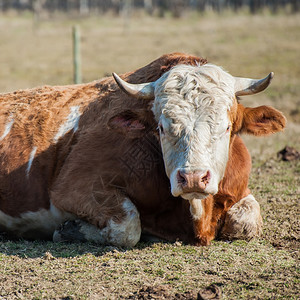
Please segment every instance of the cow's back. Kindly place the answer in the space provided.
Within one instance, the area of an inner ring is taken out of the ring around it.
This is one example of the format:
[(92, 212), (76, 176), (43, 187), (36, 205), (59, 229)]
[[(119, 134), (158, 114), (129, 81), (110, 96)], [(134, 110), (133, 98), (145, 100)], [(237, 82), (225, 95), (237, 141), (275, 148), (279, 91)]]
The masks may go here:
[(20, 91), (0, 95), (0, 160), (1, 164), (0, 173), (0, 210), (11, 216), (18, 216), (25, 211), (34, 211), (44, 208), (49, 208), (49, 200), (48, 191), (58, 164), (68, 152), (79, 126), (80, 117), (89, 103), (97, 96), (98, 90), (91, 84), (87, 85), (56, 87), (42, 87), (34, 89)]

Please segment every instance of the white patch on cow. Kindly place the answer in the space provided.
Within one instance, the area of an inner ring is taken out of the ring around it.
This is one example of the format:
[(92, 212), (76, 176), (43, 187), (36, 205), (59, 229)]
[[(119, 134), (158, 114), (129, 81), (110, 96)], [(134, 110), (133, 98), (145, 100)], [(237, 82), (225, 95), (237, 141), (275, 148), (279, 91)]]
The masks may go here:
[(200, 199), (193, 199), (189, 201), (190, 205), (190, 211), (192, 216), (194, 220), (200, 220), (203, 213), (204, 212), (203, 207), (202, 200)]
[(120, 222), (114, 222), (113, 217), (107, 222), (107, 226), (103, 229), (100, 229), (93, 225), (83, 221), (79, 220), (80, 228), (79, 232), (83, 234), (85, 239), (99, 244), (107, 244), (116, 246), (127, 247), (131, 247), (135, 246), (140, 239), (141, 233), (141, 225), (138, 211), (132, 202), (126, 197), (122, 205), (126, 215), (124, 219)]
[(12, 117), (8, 118), (10, 119), (8, 123), (5, 126), (5, 128), (3, 133), (1, 137), (0, 136), (0, 141), (4, 139), (10, 132), (13, 124), (14, 123), (14, 119)]
[(37, 149), (36, 145), (35, 147), (33, 147), (32, 151), (31, 151), (29, 159), (26, 170), (26, 175), (28, 178), (32, 164), (37, 150)]
[(70, 109), (71, 111), (67, 118), (66, 122), (65, 123), (61, 125), (57, 133), (54, 138), (55, 143), (56, 142), (69, 131), (72, 130), (75, 132), (78, 130), (79, 120), (81, 115), (79, 106), (72, 106)]
[(126, 215), (126, 216), (122, 222), (118, 223), (112, 220), (113, 219), (109, 220), (107, 227), (103, 230), (107, 236), (107, 243), (117, 246), (133, 247), (140, 240), (141, 232), (141, 226), (139, 214), (136, 208), (132, 202), (126, 197), (122, 206)]
[(13, 217), (6, 214), (0, 211), (0, 230), (6, 231), (15, 234), (16, 236), (33, 239), (38, 238), (50, 238), (55, 230), (59, 225), (67, 220), (75, 219), (75, 216), (69, 213), (63, 212), (59, 210), (51, 203), (49, 210), (43, 209), (39, 210), (35, 212), (27, 212), (22, 214), (18, 217)]
[(262, 220), (260, 212), (260, 205), (256, 200), (253, 195), (249, 194), (249, 195), (239, 201), (232, 206), (227, 212), (225, 222), (220, 235), (221, 238), (232, 239), (244, 239), (249, 240), (260, 235), (262, 231)]
[(178, 171), (181, 170), (187, 173), (210, 171), (210, 180), (205, 189), (204, 193), (200, 193), (196, 198), (204, 198), (209, 194), (215, 194), (218, 190), (218, 184), (223, 177), (228, 159), (230, 132), (227, 128), (231, 125), (228, 114), (235, 100), (235, 79), (219, 67), (209, 64), (201, 66), (178, 65), (165, 74), (155, 84), (155, 100), (152, 109), (156, 119), (163, 129), (160, 135), (161, 145), (164, 159), (166, 174), (170, 179), (171, 191), (174, 196), (181, 196), (189, 200), (194, 199), (195, 195), (184, 194), (177, 178)]

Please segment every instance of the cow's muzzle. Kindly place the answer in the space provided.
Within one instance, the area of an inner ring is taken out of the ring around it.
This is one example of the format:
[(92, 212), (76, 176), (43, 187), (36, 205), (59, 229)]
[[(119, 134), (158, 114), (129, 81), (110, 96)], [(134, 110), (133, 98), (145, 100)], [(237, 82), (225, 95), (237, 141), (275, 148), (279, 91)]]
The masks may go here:
[(209, 183), (211, 178), (211, 174), (209, 170), (201, 171), (187, 171), (183, 169), (177, 171), (177, 175), (176, 177), (178, 186), (182, 191), (183, 194), (190, 193), (206, 193), (206, 188)]

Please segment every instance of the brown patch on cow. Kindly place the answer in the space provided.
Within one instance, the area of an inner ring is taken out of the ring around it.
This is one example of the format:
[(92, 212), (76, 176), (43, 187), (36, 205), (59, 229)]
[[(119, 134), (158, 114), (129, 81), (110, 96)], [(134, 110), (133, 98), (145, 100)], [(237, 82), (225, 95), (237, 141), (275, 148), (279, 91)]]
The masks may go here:
[(198, 65), (202, 65), (207, 63), (207, 60), (203, 58), (201, 58), (194, 56), (189, 55), (185, 55), (178, 53), (174, 53), (168, 58), (170, 59), (170, 63), (168, 65), (164, 66), (161, 67), (161, 74), (160, 76), (164, 73), (168, 71), (173, 67), (179, 64)]
[(195, 56), (185, 54), (181, 53), (173, 53), (164, 55), (142, 68), (134, 72), (128, 73), (121, 77), (131, 83), (138, 83), (153, 82), (160, 78), (163, 74), (170, 70), (173, 67), (180, 64), (193, 65), (202, 65), (207, 63), (206, 59)]
[(234, 135), (231, 139), (231, 142), (229, 152), (229, 159), (226, 168), (224, 177), (219, 184), (219, 189), (217, 194), (213, 196), (210, 196), (203, 200), (203, 204), (204, 212), (202, 218), (199, 220), (194, 221), (194, 230), (196, 238), (195, 243), (197, 245), (209, 245), (210, 243), (215, 237), (224, 224), (226, 213), (236, 202), (248, 195), (251, 191), (247, 188), (248, 184), (248, 181), (251, 169), (251, 157), (242, 139), (238, 136)]
[[(12, 93), (0, 94), (1, 111), (0, 112), (0, 132), (3, 132), (5, 124), (10, 116), (13, 118), (14, 122), (8, 135), (1, 141), (0, 150), (1, 171), (0, 176), (0, 184), (1, 196), (3, 199), (0, 204), (0, 210), (9, 215), (15, 217), (19, 217), (23, 213), (29, 211), (35, 212), (41, 209), (49, 209), (50, 205), (50, 200), (48, 191), (71, 149), (71, 147), (76, 141), (76, 134), (71, 130), (61, 139), (56, 143), (54, 139), (61, 125), (65, 123), (70, 113), (70, 106), (80, 106), (83, 112), (86, 106), (97, 97), (98, 90), (94, 87), (94, 84), (86, 84), (86, 85), (54, 87), (45, 86), (33, 89), (23, 90)], [(35, 146), (37, 150), (31, 166), (29, 176), (26, 176), (26, 171), (30, 155)]]
[(209, 195), (208, 197), (202, 200), (203, 213), (200, 219), (197, 219), (193, 221), (193, 225), (195, 234), (195, 245), (200, 246), (205, 246), (210, 245), (212, 239), (214, 239), (215, 235), (216, 228), (215, 227), (213, 223), (212, 225), (212, 220), (214, 204), (214, 199), (212, 195)]
[(292, 147), (287, 146), (277, 153), (277, 156), (284, 161), (289, 161), (296, 160), (300, 159), (300, 152), (296, 150), (296, 149)]

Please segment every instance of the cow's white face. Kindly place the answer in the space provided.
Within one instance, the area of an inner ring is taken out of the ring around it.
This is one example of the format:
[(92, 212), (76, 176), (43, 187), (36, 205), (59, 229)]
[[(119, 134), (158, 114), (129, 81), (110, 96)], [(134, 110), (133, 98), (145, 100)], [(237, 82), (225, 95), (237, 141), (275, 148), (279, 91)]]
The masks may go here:
[[(120, 88), (133, 97), (153, 101), (152, 110), (159, 127), (161, 144), (166, 172), (171, 184), (171, 191), (174, 196), (181, 196), (188, 200), (205, 198), (209, 194), (217, 194), (218, 186), (224, 175), (228, 159), (231, 131), (234, 126), (234, 133), (239, 131), (248, 132), (255, 135), (266, 135), (283, 129), (285, 122), (284, 117), (278, 112), (273, 109), (264, 106), (253, 109), (244, 107), (237, 103), (236, 96), (251, 95), (264, 90), (270, 83), (274, 73), (270, 73), (266, 78), (258, 80), (246, 78), (234, 77), (215, 65), (207, 64), (200, 66), (177, 65), (156, 81), (142, 84), (133, 84), (127, 83), (114, 73), (114, 77)], [(137, 131), (136, 119), (129, 116), (122, 116), (118, 115), (110, 119), (126, 132)], [(236, 122), (237, 115), (240, 121)], [(141, 123), (141, 128), (146, 128)]]
[(174, 68), (157, 82), (155, 90), (155, 100), (153, 106), (153, 111), (159, 127), (161, 145), (167, 176), (170, 178), (172, 196), (180, 196), (189, 200), (196, 198), (200, 199), (205, 197), (209, 194), (216, 194), (218, 190), (218, 185), (223, 177), (228, 159), (231, 124), (229, 113), (231, 106), (235, 100), (234, 89), (234, 78), (217, 66), (207, 65), (197, 67), (181, 65)]

